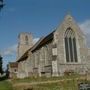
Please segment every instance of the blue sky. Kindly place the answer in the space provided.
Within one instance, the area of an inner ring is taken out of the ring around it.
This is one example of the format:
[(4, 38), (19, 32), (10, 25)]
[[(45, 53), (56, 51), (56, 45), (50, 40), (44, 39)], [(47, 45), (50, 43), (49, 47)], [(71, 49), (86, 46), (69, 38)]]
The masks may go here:
[(86, 33), (90, 33), (89, 29), (90, 27), (90, 0), (4, 0), (5, 5), (0, 14), (0, 48), (0, 52), (3, 54), (4, 66), (10, 61), (15, 61), (16, 57), (15, 54), (16, 50), (16, 46), (18, 42), (18, 34), (21, 32), (32, 32), (35, 38), (38, 38), (47, 34), (55, 29), (62, 21), (65, 16), (68, 12), (71, 13), (71, 14), (79, 24), (83, 30), (85, 30)]

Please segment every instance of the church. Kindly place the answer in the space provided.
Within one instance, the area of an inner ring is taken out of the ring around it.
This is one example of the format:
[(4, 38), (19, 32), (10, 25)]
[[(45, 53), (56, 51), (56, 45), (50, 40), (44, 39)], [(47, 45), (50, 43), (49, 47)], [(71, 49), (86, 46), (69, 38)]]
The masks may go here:
[(18, 46), (17, 51), (17, 58), (16, 62), (18, 63), (18, 67), (17, 76), (18, 78), (22, 78), (34, 76), (37, 77), (37, 76), (41, 77), (44, 76), (48, 77), (57, 76), (62, 76), (67, 72), (82, 74), (85, 74), (90, 71), (90, 50), (86, 45), (86, 40), (85, 36), (83, 32), (75, 21), (71, 15), (66, 15), (64, 19), (60, 25), (52, 32), (47, 35), (48, 36), (42, 37), (34, 44), (33, 41), (33, 37), (31, 33), (23, 32), (25, 33), (20, 33), (18, 38), (19, 38)]

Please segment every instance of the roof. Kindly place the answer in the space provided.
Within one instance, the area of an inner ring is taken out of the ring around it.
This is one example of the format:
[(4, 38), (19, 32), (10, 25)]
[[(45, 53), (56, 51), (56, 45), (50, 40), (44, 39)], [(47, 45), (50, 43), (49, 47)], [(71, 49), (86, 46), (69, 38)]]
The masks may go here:
[(39, 44), (37, 41), (38, 45), (35, 45), (37, 46), (30, 51), (32, 52), (44, 45), (50, 41), (53, 40), (53, 35), (55, 31), (55, 30), (41, 40), (40, 42), (39, 40)]
[(53, 35), (55, 31), (55, 30), (49, 34), (45, 37), (40, 38), (40, 40), (34, 45), (32, 46), (34, 47), (32, 47), (25, 52), (17, 61), (18, 62), (26, 60), (27, 56), (28, 58), (28, 53), (29, 51), (33, 52), (41, 47), (50, 41), (53, 40)]

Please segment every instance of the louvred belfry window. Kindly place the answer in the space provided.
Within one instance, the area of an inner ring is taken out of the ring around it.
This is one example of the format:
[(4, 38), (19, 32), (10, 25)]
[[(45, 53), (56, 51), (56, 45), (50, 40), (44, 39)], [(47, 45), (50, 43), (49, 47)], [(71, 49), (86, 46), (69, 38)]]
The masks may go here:
[(76, 40), (75, 33), (71, 28), (67, 28), (67, 30), (66, 30), (64, 35), (65, 47), (66, 58), (66, 62), (78, 62), (77, 53), (77, 49)]
[(25, 43), (27, 46), (29, 41), (28, 40), (28, 36), (25, 36)]

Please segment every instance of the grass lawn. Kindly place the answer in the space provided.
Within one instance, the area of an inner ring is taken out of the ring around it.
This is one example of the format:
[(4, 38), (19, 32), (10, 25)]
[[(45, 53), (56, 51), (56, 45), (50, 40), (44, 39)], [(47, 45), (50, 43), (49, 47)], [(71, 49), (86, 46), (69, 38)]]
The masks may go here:
[(7, 81), (0, 81), (0, 90), (13, 90), (12, 87), (11, 83)]

